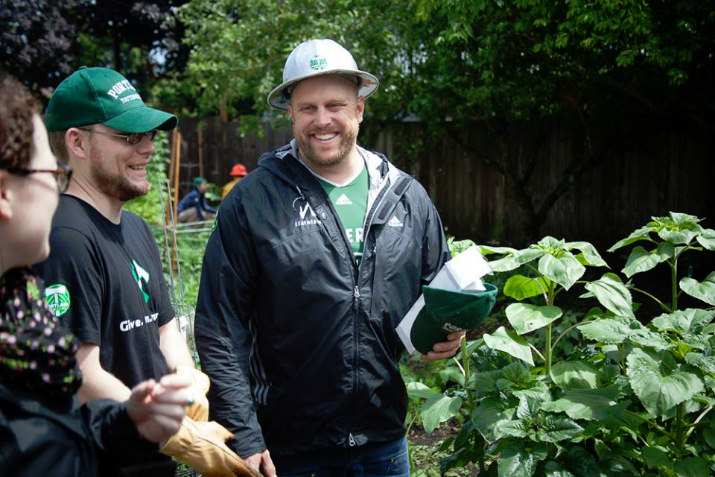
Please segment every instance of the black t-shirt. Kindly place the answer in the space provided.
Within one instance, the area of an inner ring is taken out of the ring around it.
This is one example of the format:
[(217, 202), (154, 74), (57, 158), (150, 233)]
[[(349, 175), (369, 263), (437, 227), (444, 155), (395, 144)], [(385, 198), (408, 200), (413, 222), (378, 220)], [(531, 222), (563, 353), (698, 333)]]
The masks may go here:
[(169, 299), (158, 249), (148, 225), (137, 215), (123, 211), (120, 224), (113, 224), (89, 204), (73, 196), (62, 195), (53, 222), (50, 257), (35, 268), (46, 284), (45, 296), (52, 311), (60, 320), (64, 320), (81, 342), (100, 345), (100, 363), (104, 369), (114, 375), (130, 388), (145, 379), (161, 377), (170, 371), (160, 348), (159, 327), (174, 319), (174, 312)]

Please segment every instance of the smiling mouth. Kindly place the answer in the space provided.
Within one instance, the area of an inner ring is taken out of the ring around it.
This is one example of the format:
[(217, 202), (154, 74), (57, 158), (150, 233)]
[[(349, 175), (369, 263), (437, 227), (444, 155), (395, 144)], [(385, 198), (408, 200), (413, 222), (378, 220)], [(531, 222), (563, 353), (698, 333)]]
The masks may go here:
[(146, 170), (146, 165), (130, 165), (128, 166), (131, 170), (138, 171), (142, 171)]
[(317, 139), (321, 141), (328, 141), (338, 136), (338, 134), (336, 133), (324, 133), (322, 134), (314, 134), (313, 136)]

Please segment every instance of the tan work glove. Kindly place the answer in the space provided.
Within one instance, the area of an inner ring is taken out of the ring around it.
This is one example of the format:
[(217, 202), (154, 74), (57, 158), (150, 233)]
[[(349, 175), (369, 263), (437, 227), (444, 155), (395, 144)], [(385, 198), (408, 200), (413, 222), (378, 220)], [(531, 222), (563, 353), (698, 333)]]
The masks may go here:
[(210, 386), (210, 381), (207, 375), (200, 371), (189, 366), (177, 366), (175, 373), (182, 376), (188, 376), (191, 380), (191, 384), (189, 388), (194, 398), (194, 403), (187, 408), (186, 415), (193, 420), (199, 422), (204, 422), (208, 421), (209, 411), (209, 404), (206, 395)]
[(207, 422), (196, 422), (188, 418), (184, 418), (181, 428), (163, 446), (160, 450), (161, 453), (172, 457), (178, 461), (197, 470), (205, 477), (231, 477), (235, 476), (250, 477), (260, 477), (259, 473), (247, 465), (241, 458), (225, 445), (225, 441), (234, 438), (233, 434), (215, 421)]

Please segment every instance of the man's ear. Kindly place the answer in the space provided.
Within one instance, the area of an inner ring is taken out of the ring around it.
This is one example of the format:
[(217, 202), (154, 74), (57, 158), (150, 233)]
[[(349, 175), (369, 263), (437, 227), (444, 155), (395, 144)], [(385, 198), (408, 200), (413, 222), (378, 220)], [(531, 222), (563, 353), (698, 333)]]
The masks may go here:
[(0, 220), (9, 220), (12, 216), (12, 207), (13, 195), (11, 191), (8, 186), (7, 175), (4, 171), (0, 171)]
[(81, 158), (87, 157), (89, 153), (88, 148), (88, 143), (85, 138), (83, 131), (77, 128), (69, 128), (65, 133), (65, 142), (68, 152), (72, 155)]
[(359, 96), (358, 99), (357, 103), (356, 110), (358, 121), (360, 123), (362, 123), (363, 119), (365, 103), (365, 99), (363, 96)]

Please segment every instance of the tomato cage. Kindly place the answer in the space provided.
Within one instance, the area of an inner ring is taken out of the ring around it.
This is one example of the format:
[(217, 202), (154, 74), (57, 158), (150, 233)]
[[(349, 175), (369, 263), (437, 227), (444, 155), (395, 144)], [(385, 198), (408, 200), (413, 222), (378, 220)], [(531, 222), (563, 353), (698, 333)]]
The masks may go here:
[[(198, 289), (202, 260), (206, 242), (211, 229), (211, 222), (183, 224), (177, 223), (175, 215), (175, 205), (172, 199), (171, 187), (168, 179), (164, 179), (164, 184), (159, 183), (159, 191), (160, 205), (164, 211), (163, 218), (163, 253), (166, 265), (166, 272), (172, 305), (175, 311), (179, 328), (188, 346), (197, 367), (199, 367), (199, 360), (194, 336), (195, 296)], [(188, 271), (188, 275), (182, 277), (182, 264)]]

